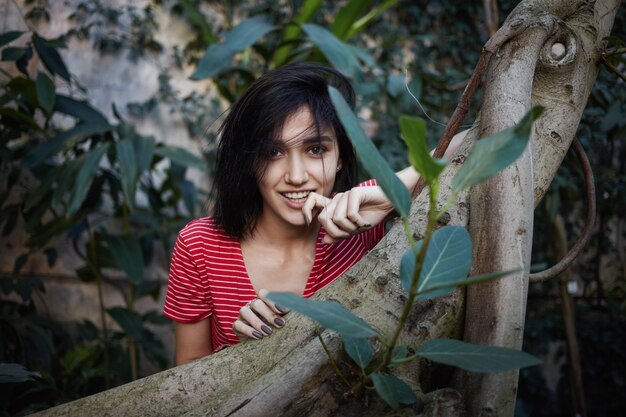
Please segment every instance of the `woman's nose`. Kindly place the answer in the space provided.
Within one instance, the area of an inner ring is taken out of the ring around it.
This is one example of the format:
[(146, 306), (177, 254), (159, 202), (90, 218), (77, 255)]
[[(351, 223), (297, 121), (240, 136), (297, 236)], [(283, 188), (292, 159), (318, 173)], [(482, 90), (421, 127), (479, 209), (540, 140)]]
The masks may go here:
[(286, 173), (285, 174), (285, 182), (298, 185), (305, 183), (309, 178), (305, 162), (298, 156), (291, 156), (289, 160)]

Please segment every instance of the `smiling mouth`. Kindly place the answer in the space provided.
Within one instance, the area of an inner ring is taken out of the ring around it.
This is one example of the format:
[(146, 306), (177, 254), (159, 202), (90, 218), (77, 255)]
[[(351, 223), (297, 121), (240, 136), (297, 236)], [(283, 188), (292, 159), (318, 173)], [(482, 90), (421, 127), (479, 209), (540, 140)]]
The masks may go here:
[(290, 192), (280, 193), (289, 200), (296, 203), (301, 203), (305, 202), (311, 191), (305, 191), (301, 192)]

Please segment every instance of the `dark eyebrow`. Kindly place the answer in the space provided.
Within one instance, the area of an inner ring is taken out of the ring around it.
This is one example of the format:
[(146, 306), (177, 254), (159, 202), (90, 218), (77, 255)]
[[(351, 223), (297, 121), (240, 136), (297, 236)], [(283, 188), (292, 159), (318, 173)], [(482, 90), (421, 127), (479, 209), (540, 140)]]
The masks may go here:
[(334, 138), (330, 136), (313, 136), (305, 138), (302, 140), (302, 144), (306, 145), (319, 143), (326, 142), (333, 142)]

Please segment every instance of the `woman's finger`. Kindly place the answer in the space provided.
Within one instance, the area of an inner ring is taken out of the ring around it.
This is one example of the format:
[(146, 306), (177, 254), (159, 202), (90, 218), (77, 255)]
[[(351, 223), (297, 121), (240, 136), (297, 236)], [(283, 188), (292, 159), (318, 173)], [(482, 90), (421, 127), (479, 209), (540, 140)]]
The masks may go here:
[[(269, 290), (265, 289), (260, 289), (258, 292), (258, 297), (265, 302), (266, 305), (268, 306), (280, 317), (289, 312), (289, 310), (269, 300), (267, 297), (270, 292)], [(284, 325), (284, 323), (280, 325), (280, 326)]]
[(262, 330), (267, 333), (268, 326), (271, 334), (271, 326), (278, 328), (281, 328), (285, 323), (284, 319), (281, 317), (279, 313), (272, 308), (273, 304), (268, 300), (261, 298), (256, 298), (250, 303), (250, 307), (257, 317), (261, 319), (264, 323), (265, 327), (262, 326)]
[(263, 334), (245, 322), (240, 319), (238, 319), (233, 323), (232, 330), (241, 341), (248, 339), (253, 339), (258, 340), (263, 338), (264, 336)]
[(319, 194), (311, 192), (309, 195), (303, 206), (302, 211), (307, 225), (311, 224), (315, 216), (319, 211), (327, 206), (331, 201), (331, 199)]

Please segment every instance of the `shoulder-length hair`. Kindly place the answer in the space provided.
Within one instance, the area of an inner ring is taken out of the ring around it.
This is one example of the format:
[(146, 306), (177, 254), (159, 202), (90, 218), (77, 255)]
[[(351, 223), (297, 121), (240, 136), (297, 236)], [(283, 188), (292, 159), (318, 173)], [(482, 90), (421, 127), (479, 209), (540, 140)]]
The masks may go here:
[(330, 84), (340, 91), (348, 104), (354, 109), (355, 97), (354, 91), (348, 79), (335, 69), (320, 64), (308, 63), (293, 63), (268, 72), (255, 81), (232, 107), (220, 129), (216, 161), (216, 173), (213, 186), (215, 195), (214, 219), (231, 236), (241, 239), (252, 234), (263, 207), (263, 201), (258, 186), (259, 179), (263, 176), (267, 163), (268, 148), (272, 145), (275, 134), (281, 130), (287, 118), (296, 111), (306, 106), (310, 109), (315, 127), (319, 130), (320, 126), (332, 129), (336, 135), (341, 161), (341, 169), (337, 174), (333, 190), (337, 192), (345, 191), (355, 185), (357, 166), (354, 150), (336, 113), (327, 89)]

